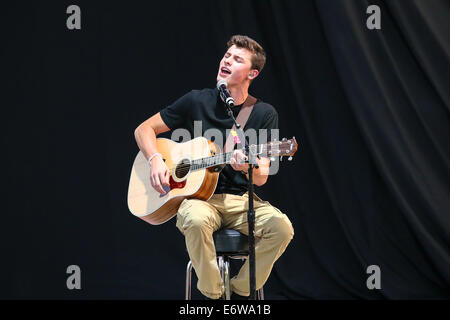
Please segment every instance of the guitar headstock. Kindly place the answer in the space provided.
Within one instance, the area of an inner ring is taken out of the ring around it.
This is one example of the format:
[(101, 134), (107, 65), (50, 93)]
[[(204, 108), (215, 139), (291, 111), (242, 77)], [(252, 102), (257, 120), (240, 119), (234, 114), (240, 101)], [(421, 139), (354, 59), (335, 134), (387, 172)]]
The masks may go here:
[(290, 139), (284, 138), (279, 141), (272, 141), (266, 144), (265, 145), (265, 154), (274, 162), (274, 157), (279, 156), (281, 162), (283, 156), (289, 156), (288, 160), (290, 161), (298, 148), (298, 144), (294, 136)]

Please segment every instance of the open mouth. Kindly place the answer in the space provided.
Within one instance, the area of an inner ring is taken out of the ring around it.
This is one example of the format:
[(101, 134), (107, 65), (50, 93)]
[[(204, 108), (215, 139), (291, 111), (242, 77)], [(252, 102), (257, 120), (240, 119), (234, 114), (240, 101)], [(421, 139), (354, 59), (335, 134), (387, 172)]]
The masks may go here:
[(231, 70), (226, 67), (222, 67), (220, 70), (221, 75), (229, 75), (231, 74)]

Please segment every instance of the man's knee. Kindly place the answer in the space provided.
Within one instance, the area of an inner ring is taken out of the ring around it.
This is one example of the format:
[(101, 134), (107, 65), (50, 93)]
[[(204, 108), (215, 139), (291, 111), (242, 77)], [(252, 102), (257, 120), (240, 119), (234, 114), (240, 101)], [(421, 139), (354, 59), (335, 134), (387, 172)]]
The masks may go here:
[(200, 202), (201, 200), (194, 199), (184, 200), (184, 201), (180, 207), (177, 216), (177, 227), (184, 233), (187, 229), (200, 230), (205, 230), (211, 228), (210, 223), (210, 218), (209, 216), (213, 214), (211, 211)]
[(270, 228), (271, 232), (276, 239), (280, 242), (283, 243), (289, 243), (292, 239), (294, 235), (294, 230), (292, 225), (290, 221), (286, 215), (284, 214), (276, 214), (269, 220), (270, 222)]
[(189, 216), (185, 218), (184, 223), (184, 229), (191, 229), (202, 230), (209, 227), (208, 221), (205, 216), (199, 216), (195, 214), (190, 214)]

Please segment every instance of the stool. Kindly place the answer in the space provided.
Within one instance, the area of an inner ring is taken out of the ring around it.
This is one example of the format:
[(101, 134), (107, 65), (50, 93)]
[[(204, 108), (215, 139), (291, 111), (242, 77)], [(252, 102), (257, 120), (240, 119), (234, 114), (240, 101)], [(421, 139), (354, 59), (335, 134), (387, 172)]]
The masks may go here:
[[(229, 229), (221, 229), (213, 233), (213, 237), (215, 246), (219, 269), (225, 289), (225, 300), (230, 300), (231, 293), (230, 286), (230, 270), (229, 259), (247, 259), (249, 254), (248, 241), (248, 237), (235, 230)], [(191, 287), (192, 267), (192, 263), (190, 260), (187, 265), (186, 274), (186, 291), (185, 296), (186, 300), (191, 300)], [(265, 300), (262, 286), (257, 292), (257, 300)]]

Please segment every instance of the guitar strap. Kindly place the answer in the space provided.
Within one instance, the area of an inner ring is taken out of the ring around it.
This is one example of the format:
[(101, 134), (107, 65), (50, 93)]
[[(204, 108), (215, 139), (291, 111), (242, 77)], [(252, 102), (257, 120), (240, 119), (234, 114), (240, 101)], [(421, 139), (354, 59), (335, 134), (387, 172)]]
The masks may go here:
[[(257, 99), (249, 94), (237, 116), (236, 121), (240, 125), (242, 130), (243, 130), (248, 119), (254, 107), (254, 106), (257, 101)], [(236, 131), (236, 127), (234, 124), (231, 129), (230, 133), (227, 138), (223, 151), (224, 153), (228, 150), (232, 150), (233, 148), (236, 143), (235, 136), (237, 139)]]

